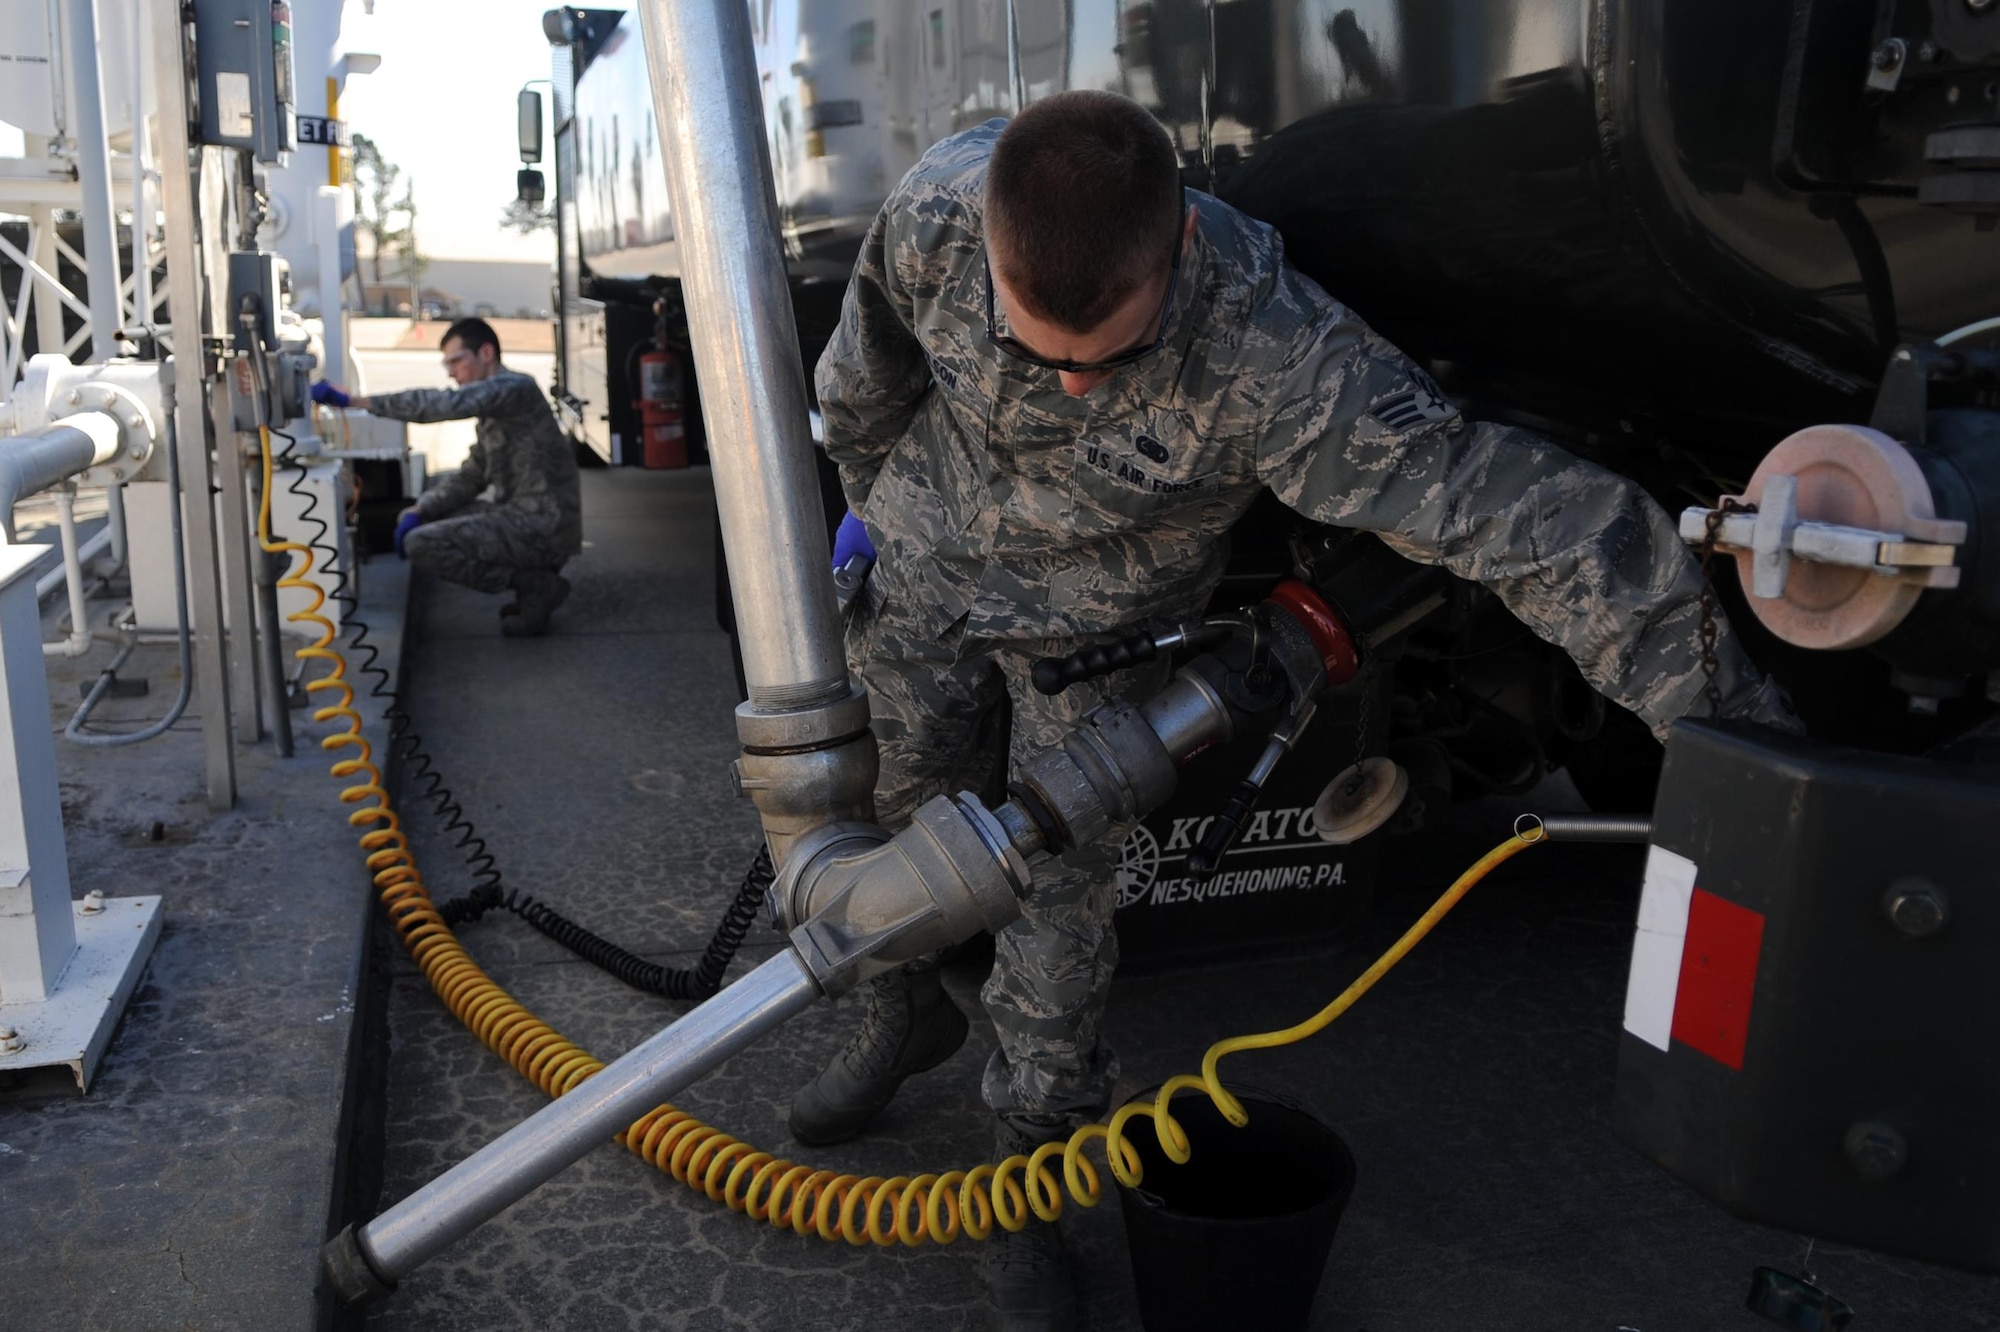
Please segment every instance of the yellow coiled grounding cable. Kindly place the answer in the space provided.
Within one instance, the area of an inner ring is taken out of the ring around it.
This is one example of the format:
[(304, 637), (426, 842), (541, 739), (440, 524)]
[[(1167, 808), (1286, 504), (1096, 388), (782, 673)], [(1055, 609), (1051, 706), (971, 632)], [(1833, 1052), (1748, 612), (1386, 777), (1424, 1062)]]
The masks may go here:
[[(1171, 1078), (1152, 1100), (1124, 1104), (1108, 1120), (999, 1163), (935, 1174), (860, 1177), (802, 1165), (764, 1153), (664, 1103), (639, 1118), (616, 1141), (690, 1188), (773, 1226), (857, 1245), (949, 1244), (962, 1235), (985, 1239), (996, 1225), (1018, 1232), (1032, 1216), (1051, 1223), (1061, 1215), (1064, 1192), (1087, 1208), (1102, 1200), (1101, 1179), (1082, 1148), (1101, 1138), (1112, 1175), (1129, 1187), (1140, 1183), (1141, 1162), (1125, 1131), (1134, 1117), (1149, 1116), (1163, 1152), (1177, 1164), (1190, 1159), (1189, 1142), (1167, 1105), (1179, 1090), (1202, 1089), (1231, 1124), (1244, 1126), (1249, 1115), (1220, 1082), (1219, 1061), (1241, 1050), (1278, 1048), (1308, 1039), (1339, 1017), (1406, 955), (1490, 871), (1543, 838), (1535, 831), (1511, 837), (1480, 858), (1367, 970), (1313, 1017), (1287, 1029), (1223, 1039), (1204, 1053), (1201, 1074)], [(295, 654), (303, 661), (329, 662), (329, 672), (304, 684), (308, 694), (337, 693), (337, 700), (314, 710), (312, 720), (344, 727), (319, 741), (322, 750), (342, 755), (330, 768), (335, 779), (363, 778), (340, 791), (350, 825), (359, 829), (367, 867), (394, 929), (436, 992), (458, 1019), (546, 1094), (559, 1097), (605, 1067), (514, 1000), (472, 960), (433, 905), (371, 753), (332, 622), (318, 613), (327, 596), (313, 575), (313, 549), (270, 536), (273, 460), (269, 431), (261, 429), (263, 483), (257, 534), (262, 550), (301, 556), (277, 585), (307, 591), (312, 604), (285, 619), (317, 627), (319, 638)], [(1060, 1184), (1052, 1166), (1061, 1157)]]

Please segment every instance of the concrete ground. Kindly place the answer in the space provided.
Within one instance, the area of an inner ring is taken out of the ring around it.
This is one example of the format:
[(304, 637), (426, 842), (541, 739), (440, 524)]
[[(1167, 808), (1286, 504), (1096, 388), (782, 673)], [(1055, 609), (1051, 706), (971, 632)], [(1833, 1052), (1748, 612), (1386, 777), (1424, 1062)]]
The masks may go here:
[[(1350, 1015), (1307, 1045), (1233, 1057), (1229, 1076), (1298, 1099), (1347, 1136), (1360, 1177), (1321, 1284), (1310, 1326), (1329, 1332), (1704, 1332), (1764, 1327), (1741, 1307), (1753, 1266), (1797, 1267), (1804, 1239), (1732, 1219), (1612, 1138), (1609, 1111), (1640, 861), (1627, 850), (1559, 847), (1537, 850), (1498, 873)], [(424, 628), (407, 697), (430, 752), (513, 886), (653, 960), (692, 964), (758, 843), (753, 810), (730, 796), (726, 767), (735, 751), (729, 652), (711, 607), (711, 502), (704, 472), (587, 474), (585, 553), (568, 570), (576, 589), (546, 640), (501, 639), (493, 600), (445, 586), (419, 589)], [(418, 1272), (365, 1318), (373, 1329), (957, 1329), (983, 1326), (977, 1245), (866, 1251), (771, 1231), (694, 1194), (609, 1143)], [(1464, 806), (1447, 832), (1392, 849), (1371, 917), (1347, 947), (1274, 947), (1260, 957), (1121, 978), (1105, 1021), (1129, 1092), (1193, 1067), (1213, 1039), (1290, 1024), (1317, 1009), (1387, 945), (1465, 863), (1506, 834), (1513, 805)], [(405, 960), (392, 963), (385, 1128), (379, 1150), (383, 1202), (403, 1196), (544, 1104), (539, 1094), (456, 1024)], [(460, 932), (479, 962), (538, 1014), (600, 1056), (612, 1057), (674, 1019), (683, 1007), (620, 987), (502, 913)], [(991, 1131), (976, 1090), (992, 1034), (977, 1016), (965, 1050), (906, 1088), (867, 1138), (805, 1159), (862, 1175), (945, 1169), (986, 1159)], [(1856, 1332), (2000, 1330), (2000, 1282), (1824, 1244), (1811, 1258), (1823, 1284), (1857, 1310)], [(834, 1051), (857, 1013), (842, 1003), (815, 1008), (685, 1093), (681, 1105), (760, 1147), (790, 1155), (783, 1119), (792, 1091)], [(1116, 1203), (1063, 1220), (1080, 1260), (1091, 1328), (1137, 1328), (1135, 1287)], [(470, 882), (432, 821), (416, 817), (428, 880), (448, 894)], [(977, 964), (960, 964), (947, 983), (976, 1014)], [(759, 926), (731, 974), (771, 954), (776, 938)]]
[[(164, 931), (87, 1096), (47, 1094), (44, 1083), (0, 1078), (0, 1227), (7, 1259), (0, 1281), (0, 1329), (39, 1332), (55, 1329), (306, 1329), (320, 1322), (316, 1257), (348, 1172), (340, 1157), (373, 904), (361, 860), (316, 739), (329, 731), (296, 712), (297, 756), (278, 759), (267, 744), (236, 748), (239, 805), (221, 816), (206, 808), (199, 699), (163, 737), (131, 748), (87, 749), (55, 741), (73, 894), (162, 895)], [(145, 697), (105, 701), (90, 722), (98, 732), (132, 731), (163, 715), (181, 681), (172, 644), (142, 645), (119, 677), (149, 683)], [(400, 566), (377, 563), (364, 571), (362, 608), (389, 670), (397, 665), (406, 581)], [(59, 732), (114, 649), (101, 642), (76, 662), (50, 662), (51, 725)], [(20, 506), (24, 530), (46, 516), (46, 497)], [(58, 597), (44, 611), (44, 638), (57, 639)], [(359, 705), (380, 740), (379, 707), (364, 697)]]

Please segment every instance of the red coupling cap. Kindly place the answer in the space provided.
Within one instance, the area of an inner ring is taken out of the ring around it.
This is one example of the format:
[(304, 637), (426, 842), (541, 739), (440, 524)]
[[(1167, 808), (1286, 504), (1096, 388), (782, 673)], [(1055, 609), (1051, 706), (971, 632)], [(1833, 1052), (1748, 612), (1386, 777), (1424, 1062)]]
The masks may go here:
[(1330, 688), (1348, 684), (1360, 671), (1360, 653), (1355, 638), (1337, 612), (1311, 587), (1295, 578), (1279, 582), (1266, 599), (1283, 609), (1299, 622), (1321, 654)]

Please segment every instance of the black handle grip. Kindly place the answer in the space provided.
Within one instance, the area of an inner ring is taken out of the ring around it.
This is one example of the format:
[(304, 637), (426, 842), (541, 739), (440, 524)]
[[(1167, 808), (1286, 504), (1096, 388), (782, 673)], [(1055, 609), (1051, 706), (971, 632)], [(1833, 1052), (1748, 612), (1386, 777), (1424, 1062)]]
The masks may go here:
[(847, 562), (833, 571), (837, 605), (840, 615), (844, 618), (850, 614), (853, 606), (874, 565), (874, 559), (858, 553), (849, 557)]
[(1198, 880), (1206, 879), (1216, 872), (1225, 854), (1232, 846), (1261, 797), (1263, 787), (1247, 779), (1241, 782), (1222, 812), (1211, 823), (1197, 848), (1189, 854), (1186, 864), (1190, 876)]
[(1033, 663), (1032, 682), (1040, 693), (1050, 696), (1060, 694), (1070, 685), (1101, 677), (1155, 659), (1158, 650), (1152, 635), (1139, 635), (1124, 640), (1083, 648), (1063, 658), (1042, 658)]

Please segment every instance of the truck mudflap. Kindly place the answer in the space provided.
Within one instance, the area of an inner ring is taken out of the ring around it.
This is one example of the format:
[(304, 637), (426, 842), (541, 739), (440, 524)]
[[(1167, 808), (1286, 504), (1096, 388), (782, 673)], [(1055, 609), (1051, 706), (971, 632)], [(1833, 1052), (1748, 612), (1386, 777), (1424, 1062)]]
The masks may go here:
[(2000, 765), (1891, 756), (1828, 746), (1746, 725), (1682, 722), (1668, 743), (1636, 932), (1616, 1085), (1615, 1128), (1621, 1138), (1736, 1215), (1819, 1238), (1984, 1272), (2000, 1272), (2000, 1139), (1992, 1131), (2000, 1100), (2000, 876), (1993, 860), (2000, 823)]

